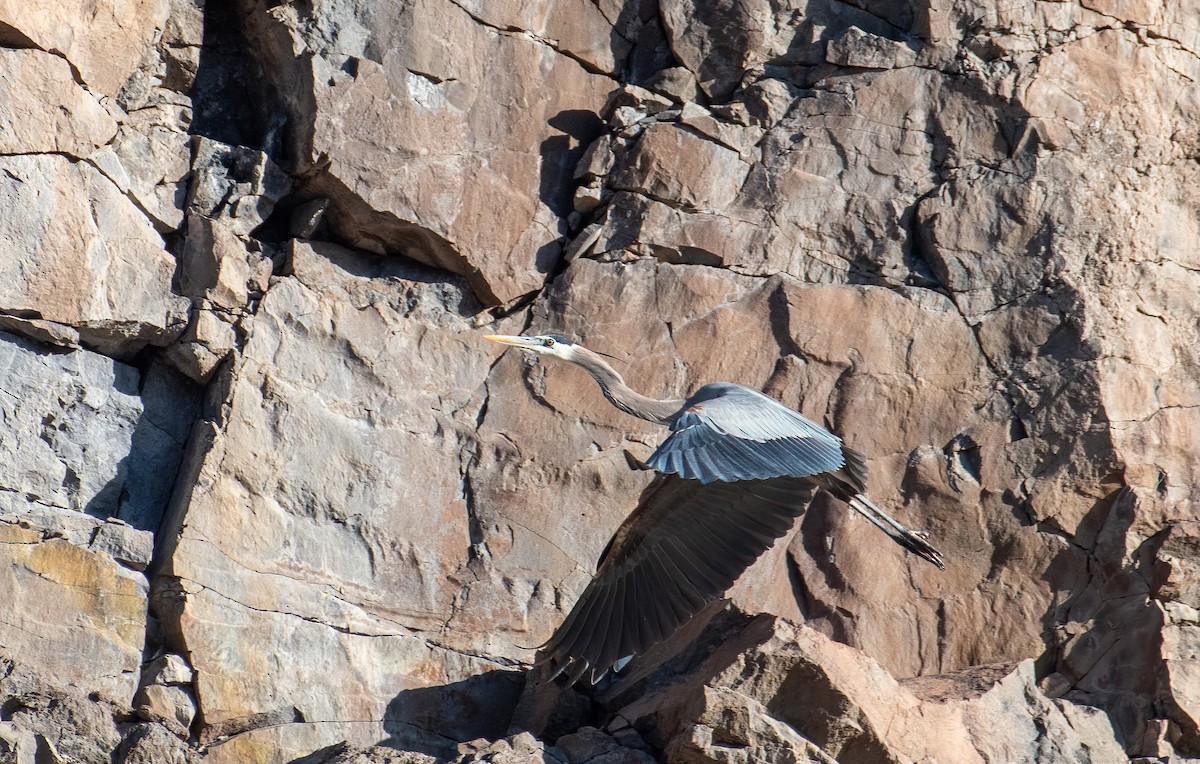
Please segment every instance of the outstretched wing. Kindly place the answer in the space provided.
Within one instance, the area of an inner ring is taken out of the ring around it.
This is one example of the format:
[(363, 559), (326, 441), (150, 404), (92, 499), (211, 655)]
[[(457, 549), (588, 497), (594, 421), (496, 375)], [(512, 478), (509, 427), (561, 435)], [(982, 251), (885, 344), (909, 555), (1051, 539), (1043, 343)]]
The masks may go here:
[(811, 481), (789, 477), (705, 486), (673, 475), (660, 475), (643, 491), (637, 507), (616, 532), (599, 561), (597, 573), (556, 632), (543, 647), (536, 663), (552, 665), (555, 676), (565, 671), (571, 684), (589, 671), (594, 684), (616, 663), (641, 653), (670, 636), (712, 600), (718, 599), (775, 540), (786, 534), (811, 499), (815, 486)]
[(837, 471), (846, 464), (841, 440), (824, 428), (762, 393), (742, 386), (728, 383), (717, 383), (704, 386), (684, 403), (684, 407), (671, 424), (672, 433), (647, 460), (647, 464), (657, 470), (706, 483), (766, 479), (786, 476), (802, 477)]

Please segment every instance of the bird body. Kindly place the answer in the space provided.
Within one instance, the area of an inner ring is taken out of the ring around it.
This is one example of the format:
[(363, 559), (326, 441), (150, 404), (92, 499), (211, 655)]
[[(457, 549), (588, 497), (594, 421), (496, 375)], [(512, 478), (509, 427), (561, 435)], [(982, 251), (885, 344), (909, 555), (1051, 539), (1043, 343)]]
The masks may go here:
[(759, 391), (732, 382), (707, 383), (685, 400), (658, 400), (636, 393), (600, 355), (560, 335), (522, 336), (487, 335), (487, 339), (571, 362), (585, 369), (595, 379), (607, 399), (624, 412), (669, 427), (671, 432), (645, 463), (659, 473), (641, 495), (637, 506), (620, 526), (599, 558), (595, 575), (562, 624), (542, 647), (536, 663), (551, 665), (553, 677), (565, 673), (571, 685), (590, 671), (592, 683), (670, 636), (710, 602), (719, 598), (758, 557), (789, 530), (820, 487), (832, 493), (909, 551), (944, 569), (942, 555), (919, 533), (911, 531), (878, 508), (865, 496), (866, 460), (828, 430)]

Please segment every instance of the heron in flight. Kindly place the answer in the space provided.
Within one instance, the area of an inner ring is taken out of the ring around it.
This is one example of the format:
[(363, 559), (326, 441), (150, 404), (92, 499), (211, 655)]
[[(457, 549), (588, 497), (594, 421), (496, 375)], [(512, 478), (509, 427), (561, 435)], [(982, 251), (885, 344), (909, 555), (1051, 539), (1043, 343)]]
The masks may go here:
[(601, 356), (561, 335), (536, 336), (486, 335), (486, 339), (576, 364), (592, 375), (611, 404), (629, 414), (667, 427), (672, 431), (645, 463), (659, 473), (642, 494), (636, 508), (619, 527), (600, 556), (595, 575), (562, 624), (542, 647), (536, 665), (550, 664), (553, 678), (565, 672), (569, 686), (590, 672), (593, 685), (611, 670), (618, 671), (633, 657), (668, 638), (709, 603), (719, 598), (762, 553), (787, 532), (820, 487), (848, 504), (905, 549), (942, 569), (943, 557), (920, 532), (910, 531), (876, 506), (864, 494), (867, 472), (864, 457), (824, 428), (757, 390), (725, 382), (706, 384), (685, 400), (658, 400), (636, 393)]

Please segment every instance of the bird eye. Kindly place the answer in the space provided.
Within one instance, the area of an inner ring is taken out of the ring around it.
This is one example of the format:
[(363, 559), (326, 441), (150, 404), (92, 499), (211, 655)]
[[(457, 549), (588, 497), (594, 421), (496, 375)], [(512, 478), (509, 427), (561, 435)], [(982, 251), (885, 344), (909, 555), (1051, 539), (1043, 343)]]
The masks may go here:
[(553, 347), (555, 344), (555, 339), (547, 337), (543, 339), (543, 345), (546, 347)]

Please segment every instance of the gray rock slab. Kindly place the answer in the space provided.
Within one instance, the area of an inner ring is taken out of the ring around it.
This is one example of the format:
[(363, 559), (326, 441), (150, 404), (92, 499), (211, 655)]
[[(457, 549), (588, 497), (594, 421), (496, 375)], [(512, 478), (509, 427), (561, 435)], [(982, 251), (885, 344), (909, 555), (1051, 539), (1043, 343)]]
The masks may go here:
[[(143, 379), (136, 368), (89, 351), (49, 349), (14, 335), (0, 332), (0, 411), (4, 424), (0, 437), (0, 512), (13, 513), (47, 510), (79, 512), (95, 518), (120, 518), (138, 531), (156, 531), (170, 495), (187, 436), (198, 408), (197, 393), (176, 373), (156, 364)], [(117, 544), (113, 549), (144, 566), (150, 559), (140, 551), (144, 542), (116, 543), (121, 534), (105, 532), (104, 537)]]

